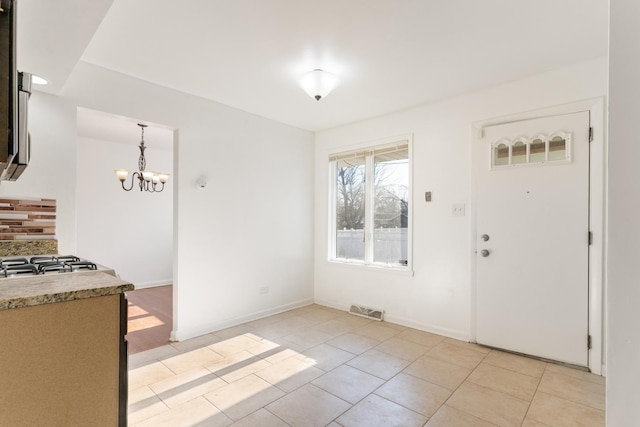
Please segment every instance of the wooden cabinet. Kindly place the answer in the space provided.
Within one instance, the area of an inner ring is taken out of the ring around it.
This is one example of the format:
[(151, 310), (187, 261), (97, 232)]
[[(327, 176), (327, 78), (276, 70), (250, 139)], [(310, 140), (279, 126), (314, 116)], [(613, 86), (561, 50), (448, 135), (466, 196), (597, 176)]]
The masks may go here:
[(125, 293), (108, 295), (4, 310), (0, 311), (0, 424), (14, 426), (126, 426), (127, 394), (126, 313), (127, 309)]

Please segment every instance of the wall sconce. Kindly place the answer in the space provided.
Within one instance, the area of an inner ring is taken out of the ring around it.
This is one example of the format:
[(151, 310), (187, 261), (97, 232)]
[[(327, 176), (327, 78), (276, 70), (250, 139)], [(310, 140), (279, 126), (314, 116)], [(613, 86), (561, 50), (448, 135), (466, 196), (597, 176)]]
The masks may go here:
[(202, 189), (206, 188), (207, 184), (207, 178), (204, 176), (200, 176), (196, 181), (196, 188), (198, 189)]

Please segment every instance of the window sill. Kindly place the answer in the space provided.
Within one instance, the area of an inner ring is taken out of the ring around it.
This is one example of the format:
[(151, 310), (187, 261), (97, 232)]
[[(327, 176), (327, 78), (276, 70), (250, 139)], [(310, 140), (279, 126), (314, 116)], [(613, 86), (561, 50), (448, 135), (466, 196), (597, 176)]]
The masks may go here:
[(334, 265), (346, 268), (356, 269), (374, 272), (378, 272), (398, 275), (412, 277), (414, 276), (414, 271), (410, 267), (390, 266), (379, 264), (366, 264), (360, 261), (354, 260), (332, 259), (326, 260), (330, 265)]

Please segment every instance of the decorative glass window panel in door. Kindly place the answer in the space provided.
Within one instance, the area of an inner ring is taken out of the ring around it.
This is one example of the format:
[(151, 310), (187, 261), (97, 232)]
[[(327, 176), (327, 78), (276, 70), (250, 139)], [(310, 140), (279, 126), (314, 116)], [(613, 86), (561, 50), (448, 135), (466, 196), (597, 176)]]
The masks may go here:
[(545, 141), (539, 138), (536, 138), (531, 142), (530, 147), (530, 163), (540, 163), (545, 161), (546, 151), (546, 145)]
[(505, 144), (501, 143), (494, 148), (493, 153), (493, 165), (498, 166), (509, 165), (509, 147)]
[(554, 136), (549, 142), (549, 161), (558, 160), (566, 160), (566, 141), (563, 137), (559, 136)]
[(555, 162), (556, 164), (563, 163), (571, 159), (571, 134), (565, 133), (560, 131), (554, 134), (555, 136), (548, 137), (542, 134), (537, 134), (531, 138), (519, 136), (513, 139), (502, 138), (492, 144), (491, 164), (491, 168), (498, 168), (502, 169), (506, 166), (515, 166), (542, 165)]
[(524, 164), (527, 160), (526, 155), (527, 147), (525, 143), (521, 141), (518, 141), (513, 144), (512, 149), (512, 159), (511, 164)]

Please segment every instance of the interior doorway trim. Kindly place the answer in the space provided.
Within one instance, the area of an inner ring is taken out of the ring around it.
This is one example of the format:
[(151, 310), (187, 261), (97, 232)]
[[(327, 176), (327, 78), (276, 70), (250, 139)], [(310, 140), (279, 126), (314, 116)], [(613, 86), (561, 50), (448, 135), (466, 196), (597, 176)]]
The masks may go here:
[[(603, 97), (599, 97), (557, 106), (478, 121), (471, 123), (470, 153), (474, 153), (473, 144), (478, 144), (484, 128), (518, 121), (572, 113), (589, 110), (592, 130), (592, 140), (590, 144), (589, 185), (589, 227), (593, 237), (589, 253), (589, 294), (588, 326), (592, 344), (589, 350), (589, 368), (594, 374), (605, 375), (604, 350), (605, 346), (604, 325), (604, 290), (606, 285), (604, 272), (606, 239), (605, 230), (605, 162), (606, 158), (605, 123), (605, 101)], [(476, 298), (477, 286), (476, 282), (477, 262), (477, 179), (473, 161), (470, 164), (470, 255), (470, 314), (470, 342), (476, 342)]]

